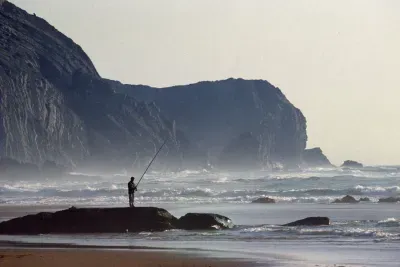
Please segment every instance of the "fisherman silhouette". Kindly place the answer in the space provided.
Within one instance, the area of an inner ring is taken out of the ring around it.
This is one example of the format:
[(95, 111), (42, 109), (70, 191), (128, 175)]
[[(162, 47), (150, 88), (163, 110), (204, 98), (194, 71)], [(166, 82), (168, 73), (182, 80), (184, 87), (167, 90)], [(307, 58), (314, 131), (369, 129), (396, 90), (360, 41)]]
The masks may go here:
[(134, 192), (137, 191), (137, 188), (134, 182), (135, 177), (131, 177), (131, 179), (128, 183), (128, 187), (129, 201), (129, 205), (130, 207), (134, 207)]

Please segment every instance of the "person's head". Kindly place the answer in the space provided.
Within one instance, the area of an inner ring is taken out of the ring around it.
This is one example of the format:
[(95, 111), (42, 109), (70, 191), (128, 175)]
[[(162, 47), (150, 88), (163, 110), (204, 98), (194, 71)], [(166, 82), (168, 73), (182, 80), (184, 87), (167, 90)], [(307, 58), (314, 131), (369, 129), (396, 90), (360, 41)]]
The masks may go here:
[(133, 177), (131, 177), (131, 181), (134, 181), (135, 178)]

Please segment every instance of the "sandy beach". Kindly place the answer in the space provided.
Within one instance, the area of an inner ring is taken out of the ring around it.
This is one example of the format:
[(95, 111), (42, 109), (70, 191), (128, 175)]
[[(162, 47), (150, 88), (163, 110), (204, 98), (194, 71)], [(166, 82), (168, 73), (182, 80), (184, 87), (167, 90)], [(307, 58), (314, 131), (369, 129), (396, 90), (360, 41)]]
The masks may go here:
[(21, 266), (40, 267), (68, 267), (72, 266), (99, 267), (106, 267), (115, 266), (122, 267), (126, 266), (151, 267), (227, 267), (232, 267), (255, 266), (249, 262), (222, 260), (223, 259), (201, 258), (192, 256), (188, 254), (180, 254), (164, 252), (121, 250), (113, 250), (75, 249), (13, 249), (0, 249), (0, 265), (3, 267), (17, 267)]

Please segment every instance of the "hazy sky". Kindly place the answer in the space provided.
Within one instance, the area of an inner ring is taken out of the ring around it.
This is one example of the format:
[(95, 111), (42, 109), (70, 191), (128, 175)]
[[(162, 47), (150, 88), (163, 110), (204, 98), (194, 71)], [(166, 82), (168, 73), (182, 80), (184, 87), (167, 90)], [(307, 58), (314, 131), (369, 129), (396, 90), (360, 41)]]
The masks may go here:
[(400, 0), (334, 0), (330, 1), (316, 0), (303, 1), (297, 0), (178, 0), (174, 1), (96, 0), (12, 0), (19, 6), (46, 19), (58, 29), (70, 37), (86, 51), (103, 77), (121, 80), (126, 83), (159, 86), (193, 83), (202, 80), (217, 80), (233, 77), (264, 79), (281, 88), (292, 103), (302, 110), (308, 121), (309, 147), (320, 146), (331, 161), (337, 164), (346, 159), (355, 159), (367, 164), (400, 164)]

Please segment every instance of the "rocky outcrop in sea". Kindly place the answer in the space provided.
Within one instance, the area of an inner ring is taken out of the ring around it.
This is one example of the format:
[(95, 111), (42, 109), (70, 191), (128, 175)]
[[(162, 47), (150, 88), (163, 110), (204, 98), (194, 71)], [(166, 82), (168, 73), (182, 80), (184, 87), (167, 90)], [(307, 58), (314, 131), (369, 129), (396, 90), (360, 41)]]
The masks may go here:
[(317, 226), (326, 225), (330, 225), (330, 219), (327, 217), (307, 217), (307, 218), (299, 220), (283, 225), (284, 226)]
[(331, 203), (356, 203), (360, 202), (353, 197), (354, 196), (347, 195), (342, 198), (336, 199)]
[(356, 161), (350, 160), (346, 160), (341, 166), (341, 167), (354, 168), (363, 168), (363, 164)]
[(333, 167), (333, 166), (329, 160), (324, 154), (321, 149), (322, 148), (316, 147), (318, 148), (306, 149), (305, 149), (302, 156), (303, 162), (303, 164), (307, 167)]
[(230, 219), (222, 215), (205, 213), (189, 213), (178, 219), (164, 209), (154, 207), (116, 208), (80, 208), (72, 207), (68, 209), (55, 212), (43, 212), (16, 218), (0, 223), (0, 234), (13, 235), (24, 234), (22, 235), (54, 234), (101, 233), (149, 232), (156, 232), (174, 229), (195, 230), (216, 230), (232, 228), (234, 225)]

